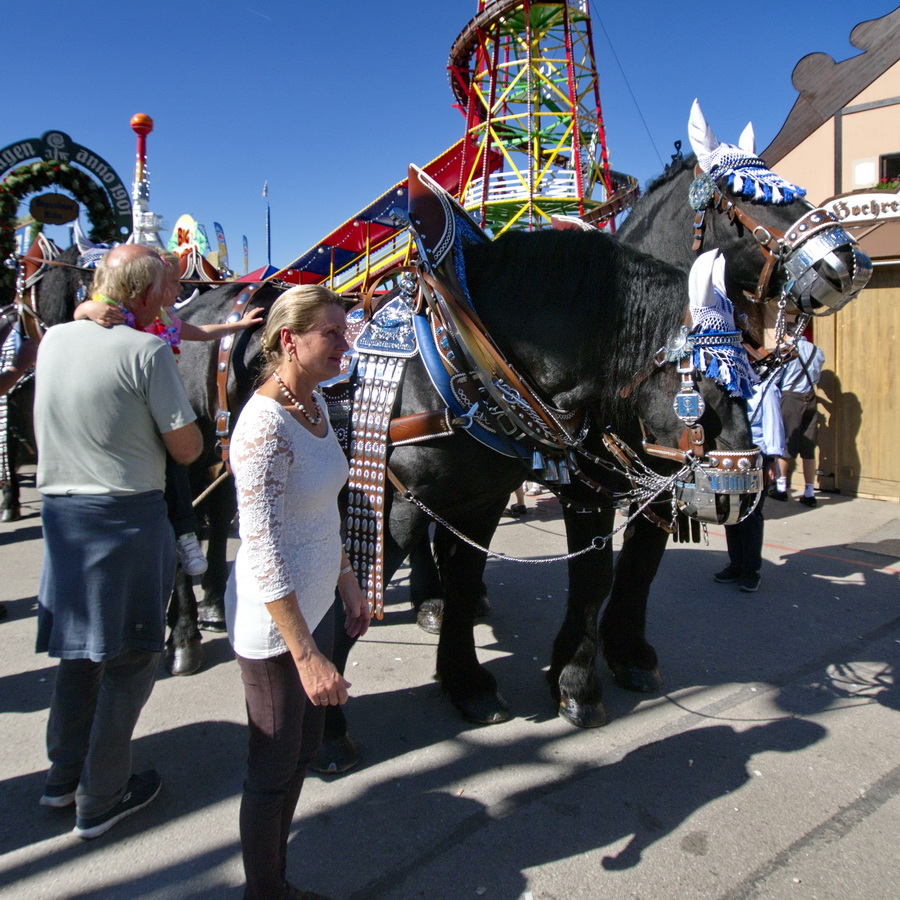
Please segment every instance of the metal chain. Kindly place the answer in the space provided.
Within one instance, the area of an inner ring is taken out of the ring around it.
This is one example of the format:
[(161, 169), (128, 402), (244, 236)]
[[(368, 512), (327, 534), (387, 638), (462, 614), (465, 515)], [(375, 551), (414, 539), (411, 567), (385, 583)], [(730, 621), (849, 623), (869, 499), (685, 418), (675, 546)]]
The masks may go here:
[(535, 565), (566, 561), (574, 559), (594, 550), (601, 550), (611, 541), (613, 537), (634, 521), (658, 496), (671, 488), (677, 480), (689, 472), (690, 466), (685, 466), (669, 478), (661, 480), (657, 490), (650, 494), (646, 491), (642, 492), (646, 498), (642, 504), (636, 507), (633, 513), (626, 517), (625, 521), (606, 536), (595, 536), (587, 547), (568, 554), (536, 559), (517, 557), (491, 550), (482, 546), (457, 529), (423, 503), (408, 490), (403, 496), (406, 500), (413, 503), (432, 520), (446, 529), (456, 537), (474, 549), (496, 559)]

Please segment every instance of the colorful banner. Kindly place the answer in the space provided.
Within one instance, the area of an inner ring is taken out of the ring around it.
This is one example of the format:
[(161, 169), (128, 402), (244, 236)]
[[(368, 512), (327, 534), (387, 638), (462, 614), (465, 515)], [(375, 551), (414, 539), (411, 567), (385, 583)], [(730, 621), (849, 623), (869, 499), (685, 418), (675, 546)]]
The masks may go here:
[(243, 239), (243, 248), (244, 270), (245, 275), (249, 273), (249, 262), (248, 243), (248, 239), (244, 234)]
[(213, 222), (214, 230), (216, 235), (218, 247), (219, 264), (220, 268), (228, 268), (227, 248), (224, 231), (221, 225), (217, 222)]

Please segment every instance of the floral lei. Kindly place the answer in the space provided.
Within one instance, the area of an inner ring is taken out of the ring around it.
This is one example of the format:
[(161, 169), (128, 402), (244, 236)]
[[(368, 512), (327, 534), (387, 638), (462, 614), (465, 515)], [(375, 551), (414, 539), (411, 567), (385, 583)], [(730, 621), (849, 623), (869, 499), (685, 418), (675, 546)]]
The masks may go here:
[(160, 317), (156, 318), (146, 329), (141, 327), (131, 311), (102, 294), (97, 293), (92, 296), (92, 300), (99, 301), (118, 308), (125, 318), (125, 324), (139, 331), (154, 334), (169, 345), (176, 357), (180, 354), (180, 344), (181, 338), (179, 329), (175, 326), (167, 312), (163, 310)]

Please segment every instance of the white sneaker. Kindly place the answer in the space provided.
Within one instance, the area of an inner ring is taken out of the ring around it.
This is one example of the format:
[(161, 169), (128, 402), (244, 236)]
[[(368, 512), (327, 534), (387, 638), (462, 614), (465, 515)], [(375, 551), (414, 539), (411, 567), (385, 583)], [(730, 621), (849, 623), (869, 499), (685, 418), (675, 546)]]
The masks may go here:
[(176, 544), (177, 554), (182, 566), (183, 571), (190, 576), (198, 576), (203, 574), (207, 571), (208, 563), (195, 533), (187, 533), (177, 538)]
[(544, 491), (543, 487), (538, 484), (535, 484), (524, 492), (528, 496), (538, 496), (542, 495)]

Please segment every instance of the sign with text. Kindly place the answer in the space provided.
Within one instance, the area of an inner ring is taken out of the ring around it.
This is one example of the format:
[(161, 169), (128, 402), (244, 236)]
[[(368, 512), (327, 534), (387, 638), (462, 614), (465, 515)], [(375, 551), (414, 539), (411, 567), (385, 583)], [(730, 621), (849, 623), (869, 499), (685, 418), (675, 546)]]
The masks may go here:
[(891, 220), (900, 221), (900, 189), (896, 192), (870, 190), (836, 197), (822, 204), (822, 208), (834, 215), (840, 224), (849, 225), (874, 224), (878, 222)]
[(80, 208), (78, 202), (64, 195), (53, 193), (46, 193), (31, 200), (29, 208), (30, 214), (36, 221), (51, 225), (62, 225), (77, 219)]

